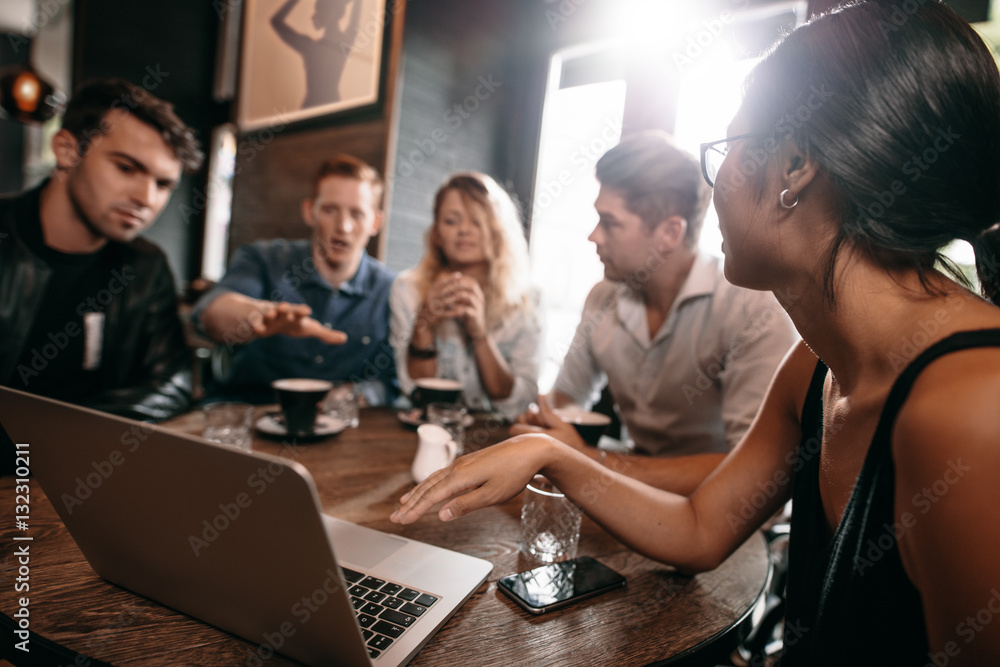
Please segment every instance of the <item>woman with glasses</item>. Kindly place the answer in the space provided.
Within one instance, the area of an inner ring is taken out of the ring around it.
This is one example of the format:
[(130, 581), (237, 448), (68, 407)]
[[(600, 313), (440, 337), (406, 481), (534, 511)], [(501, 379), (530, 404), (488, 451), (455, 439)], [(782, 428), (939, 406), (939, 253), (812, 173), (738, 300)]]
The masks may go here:
[(437, 192), (434, 202), (434, 221), (426, 236), (426, 252), (419, 266), (398, 276), (390, 295), (391, 333), (401, 390), (409, 396), (417, 378), (445, 378), (462, 382), (462, 402), (471, 409), (496, 411), (512, 419), (536, 399), (539, 367), (540, 328), (529, 283), (527, 246), (517, 210), (509, 195), (490, 177), (475, 171), (453, 174)]
[[(782, 665), (1000, 665), (1000, 523), (993, 514), (1000, 481), (1000, 336), (998, 227), (1000, 212), (1000, 78), (991, 53), (971, 27), (943, 4), (929, 0), (923, 3), (859, 2), (814, 20), (785, 37), (753, 70), (727, 139), (703, 146), (702, 158), (720, 220), (727, 278), (737, 285), (775, 292), (804, 339), (785, 357), (755, 422), (739, 446), (688, 499), (627, 481), (557, 443), (537, 436), (517, 438), (456, 462), (405, 496), (393, 519), (408, 523), (444, 499), (439, 515), (444, 521), (514, 495), (540, 470), (619, 540), (646, 555), (691, 572), (714, 568), (788, 499), (793, 499), (785, 625), (802, 636), (788, 635)], [(977, 296), (939, 250), (957, 238), (972, 244), (983, 297)], [(740, 509), (763, 493), (769, 499), (752, 517)], [(607, 492), (594, 494), (595, 478)]]

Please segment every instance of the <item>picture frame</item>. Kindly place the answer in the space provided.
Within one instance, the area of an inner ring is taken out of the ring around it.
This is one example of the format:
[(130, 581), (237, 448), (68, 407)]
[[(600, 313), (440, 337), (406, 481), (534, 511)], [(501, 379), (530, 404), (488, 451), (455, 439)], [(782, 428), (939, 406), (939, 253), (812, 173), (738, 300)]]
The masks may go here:
[(391, 18), (391, 0), (244, 0), (236, 123), (242, 133), (341, 114), (377, 109), (380, 103), (387, 46), (386, 29)]

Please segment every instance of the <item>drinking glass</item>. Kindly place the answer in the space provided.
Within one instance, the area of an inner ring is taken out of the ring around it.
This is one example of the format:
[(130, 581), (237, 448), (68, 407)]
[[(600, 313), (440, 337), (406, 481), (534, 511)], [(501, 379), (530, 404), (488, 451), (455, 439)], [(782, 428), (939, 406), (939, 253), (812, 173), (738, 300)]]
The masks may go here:
[(252, 405), (246, 403), (230, 402), (220, 402), (204, 405), (203, 410), (205, 421), (203, 437), (210, 441), (247, 450), (252, 449), (252, 420), (254, 409)]
[(448, 431), (458, 446), (458, 456), (463, 452), (463, 446), (465, 422), (468, 413), (464, 406), (454, 403), (432, 403), (427, 406), (427, 419), (428, 423), (440, 425)]
[(322, 408), (324, 414), (340, 420), (348, 427), (355, 428), (359, 424), (358, 401), (358, 391), (356, 385), (351, 382), (335, 382), (333, 387), (326, 396)]
[(520, 550), (527, 555), (542, 562), (549, 563), (574, 557), (578, 546), (582, 514), (581, 510), (546, 478), (541, 475), (535, 475), (533, 479), (525, 488), (521, 519), (521, 537)]

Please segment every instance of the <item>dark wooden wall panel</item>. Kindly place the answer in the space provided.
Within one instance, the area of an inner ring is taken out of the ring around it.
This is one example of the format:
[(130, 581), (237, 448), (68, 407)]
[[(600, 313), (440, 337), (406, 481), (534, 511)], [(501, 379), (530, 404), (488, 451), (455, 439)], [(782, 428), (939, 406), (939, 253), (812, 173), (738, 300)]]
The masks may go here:
[[(122, 77), (174, 104), (177, 114), (198, 133), (203, 148), (207, 147), (213, 127), (227, 119), (228, 107), (212, 100), (213, 67), (219, 17), (212, 4), (203, 0), (159, 0), (148, 2), (126, 2), (122, 0), (77, 0), (74, 53), (74, 85), (92, 77)], [(203, 168), (199, 173), (185, 177), (161, 216), (145, 235), (163, 249), (169, 260), (179, 287), (199, 274), (201, 241), (205, 207), (196, 205), (207, 184), (207, 170)]]
[[(12, 194), (22, 191), (24, 178), (23, 167), (25, 148), (25, 125), (6, 118), (0, 118), (0, 194)], [(14, 34), (0, 33), (0, 69), (29, 63), (30, 40)]]
[[(548, 56), (555, 50), (602, 37), (611, 0), (584, 2), (544, 2), (540, 0), (412, 0), (404, 11), (394, 12), (386, 31), (392, 40), (384, 103), (381, 113), (297, 129), (292, 126), (274, 135), (257, 135), (258, 143), (268, 142), (251, 157), (242, 154), (234, 194), (231, 247), (259, 238), (307, 236), (308, 232), (299, 215), (299, 201), (309, 194), (313, 174), (325, 156), (341, 151), (357, 154), (388, 173), (387, 227), (370, 248), (396, 269), (414, 265), (422, 252), (422, 236), (431, 219), (430, 204), (435, 189), (451, 171), (470, 168), (486, 171), (506, 185), (527, 210), (531, 199)], [(140, 83), (151, 67), (170, 73), (154, 92), (175, 103), (180, 115), (197, 129), (206, 144), (213, 128), (229, 119), (229, 104), (213, 102), (211, 95), (219, 17), (216, 3), (205, 0), (76, 0), (75, 81), (91, 76), (120, 75)], [(199, 275), (203, 209), (199, 205), (206, 182), (205, 170), (187, 179), (148, 236), (164, 248), (181, 283)], [(663, 63), (653, 63), (629, 73), (628, 130), (654, 126), (671, 128), (676, 94), (654, 75)], [(0, 189), (18, 189), (22, 128), (0, 120), (0, 155), (7, 166), (0, 169)], [(480, 75), (502, 83), (458, 128), (449, 125), (445, 114), (475, 92)], [(707, 15), (734, 7), (731, 0), (707, 0), (698, 7)], [(750, 0), (749, 5), (766, 4), (769, 0)], [(809, 6), (817, 9), (826, 3), (815, 0)], [(4, 54), (0, 63), (10, 64), (10, 54)]]
[[(230, 255), (239, 246), (258, 239), (281, 238), (309, 238), (309, 229), (301, 218), (301, 200), (311, 195), (314, 177), (323, 161), (337, 153), (348, 153), (363, 159), (384, 174), (388, 163), (391, 128), (407, 10), (405, 0), (395, 0), (384, 30), (384, 38), (390, 42), (383, 56), (384, 75), (380, 109), (341, 119), (334, 117), (324, 126), (321, 121), (262, 130), (240, 137), (237, 154), (237, 174), (234, 180), (232, 219), (228, 246)], [(382, 233), (371, 241), (368, 252), (378, 257), (384, 226)]]
[[(543, 87), (530, 87), (520, 75), (526, 58), (530, 58), (532, 38), (523, 31), (527, 8), (537, 6), (536, 0), (523, 0), (504, 3), (472, 3), (459, 0), (441, 0), (431, 3), (413, 3), (408, 10), (393, 166), (389, 224), (385, 260), (396, 271), (416, 265), (424, 250), (424, 235), (432, 220), (432, 198), (440, 185), (452, 172), (471, 169), (486, 172), (508, 188), (517, 200), (527, 202), (534, 168), (534, 140), (527, 151), (521, 141), (510, 141), (511, 129), (524, 114), (524, 108), (540, 110)], [(544, 68), (544, 55), (538, 63)]]
[(323, 161), (336, 153), (350, 153), (381, 169), (385, 160), (387, 136), (385, 120), (381, 118), (344, 126), (295, 132), (291, 129), (275, 132), (266, 130), (241, 139), (249, 148), (242, 150), (237, 163), (238, 175), (235, 180), (233, 211), (229, 243), (230, 251), (253, 240), (272, 238), (307, 238), (310, 231), (301, 218), (300, 205), (302, 199), (311, 196), (314, 176)]
[(495, 174), (494, 141), (500, 100), (495, 96), (480, 102), (479, 108), (463, 119), (451, 107), (465, 98), (462, 84), (473, 92), (478, 84), (477, 77), (459, 70), (461, 64), (434, 51), (442, 46), (418, 37), (411, 40), (405, 62), (398, 136), (392, 179), (392, 190), (386, 260), (393, 269), (400, 269), (415, 265), (422, 253), (422, 237), (432, 218), (431, 206), (434, 193), (446, 176), (454, 171), (472, 169)]

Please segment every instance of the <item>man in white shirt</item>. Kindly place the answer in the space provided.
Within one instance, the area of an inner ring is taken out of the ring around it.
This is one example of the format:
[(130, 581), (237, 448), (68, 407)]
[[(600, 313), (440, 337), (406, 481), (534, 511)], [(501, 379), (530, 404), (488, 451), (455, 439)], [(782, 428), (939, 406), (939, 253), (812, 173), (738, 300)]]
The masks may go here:
[(721, 260), (698, 252), (697, 241), (712, 191), (702, 179), (699, 161), (674, 146), (666, 133), (644, 132), (629, 136), (598, 160), (596, 174), (601, 186), (595, 205), (600, 220), (590, 237), (605, 268), (605, 278), (590, 291), (579, 326), (547, 402), (558, 409), (576, 405), (589, 410), (606, 382), (619, 415), (638, 456), (607, 452), (588, 446), (541, 401), (540, 411), (522, 414), (511, 433), (545, 431), (619, 471), (680, 494), (693, 491), (743, 435), (755, 415), (775, 369), (796, 338), (792, 324), (772, 294), (735, 287), (725, 280)]

